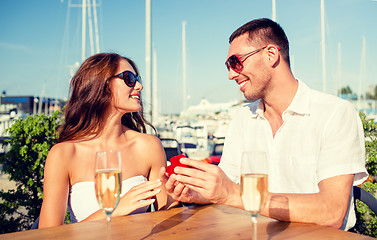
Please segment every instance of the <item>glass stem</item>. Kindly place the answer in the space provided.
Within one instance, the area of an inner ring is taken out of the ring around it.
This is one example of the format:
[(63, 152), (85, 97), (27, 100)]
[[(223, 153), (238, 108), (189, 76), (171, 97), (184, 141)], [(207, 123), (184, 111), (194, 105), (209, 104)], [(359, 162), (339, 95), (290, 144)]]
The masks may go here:
[(110, 240), (111, 238), (111, 214), (106, 213), (107, 225), (107, 240)]
[(253, 228), (253, 235), (252, 239), (255, 240), (257, 240), (257, 218), (254, 216), (251, 217)]

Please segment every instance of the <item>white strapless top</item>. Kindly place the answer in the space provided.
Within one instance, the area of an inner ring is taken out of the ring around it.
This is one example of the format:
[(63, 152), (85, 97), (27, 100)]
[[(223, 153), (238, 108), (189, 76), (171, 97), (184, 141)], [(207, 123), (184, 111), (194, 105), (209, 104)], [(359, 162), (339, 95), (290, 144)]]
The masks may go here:
[[(70, 213), (70, 218), (72, 223), (80, 222), (81, 221), (100, 209), (96, 198), (95, 191), (94, 182), (79, 182), (70, 187), (68, 202), (68, 209)], [(122, 181), (122, 186), (121, 197), (126, 193), (133, 187), (138, 185), (149, 180), (143, 176), (139, 175), (130, 178)], [(142, 213), (147, 211), (148, 207), (149, 206), (137, 209), (130, 214)]]

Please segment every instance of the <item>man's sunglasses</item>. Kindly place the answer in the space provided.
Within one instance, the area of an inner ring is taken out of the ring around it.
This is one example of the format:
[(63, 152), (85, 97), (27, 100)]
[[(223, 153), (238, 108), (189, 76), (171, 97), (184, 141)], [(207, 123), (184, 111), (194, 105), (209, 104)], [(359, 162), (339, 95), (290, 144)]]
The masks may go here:
[(128, 87), (134, 87), (136, 85), (136, 81), (139, 81), (137, 82), (141, 83), (141, 77), (139, 75), (135, 75), (135, 74), (128, 70), (125, 71), (120, 73), (112, 77), (118, 77), (122, 79)]
[(234, 72), (240, 73), (243, 69), (244, 68), (243, 63), (247, 58), (253, 55), (267, 47), (268, 46), (264, 46), (264, 47), (257, 49), (251, 52), (245, 54), (239, 57), (237, 55), (233, 55), (229, 57), (225, 63), (226, 66), (229, 72), (230, 67)]

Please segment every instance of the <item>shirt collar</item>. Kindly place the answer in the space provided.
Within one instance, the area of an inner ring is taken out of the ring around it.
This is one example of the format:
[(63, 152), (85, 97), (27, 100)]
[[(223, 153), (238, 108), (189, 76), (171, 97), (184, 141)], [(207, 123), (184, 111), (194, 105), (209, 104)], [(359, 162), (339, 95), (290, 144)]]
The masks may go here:
[[(297, 79), (298, 83), (298, 88), (296, 93), (291, 103), (288, 107), (284, 112), (285, 113), (295, 113), (301, 115), (308, 115), (310, 112), (310, 90), (308, 86), (304, 83)], [(263, 116), (264, 109), (264, 105), (259, 99), (254, 103), (258, 106), (257, 107), (254, 111), (252, 111), (254, 119), (255, 118), (259, 116)]]
[(263, 116), (264, 110), (264, 105), (262, 101), (261, 102), (259, 98), (257, 105), (258, 106), (255, 112), (255, 118), (259, 116)]
[(296, 93), (291, 103), (285, 112), (290, 113), (295, 113), (301, 115), (306, 115), (310, 114), (310, 90), (308, 86), (304, 83), (297, 79), (298, 83), (298, 88)]

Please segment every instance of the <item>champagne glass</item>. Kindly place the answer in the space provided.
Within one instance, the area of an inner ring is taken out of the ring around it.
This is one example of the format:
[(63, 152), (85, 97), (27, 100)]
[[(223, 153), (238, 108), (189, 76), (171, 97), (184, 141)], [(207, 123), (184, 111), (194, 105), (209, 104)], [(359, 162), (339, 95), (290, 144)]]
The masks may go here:
[(243, 152), (241, 162), (241, 196), (244, 207), (245, 210), (249, 212), (253, 225), (253, 240), (257, 240), (257, 218), (261, 211), (262, 206), (264, 206), (267, 197), (268, 187), (268, 181), (267, 152), (258, 151), (252, 151), (250, 152)]
[(121, 155), (119, 151), (109, 150), (111, 151), (100, 151), (96, 153), (95, 170), (95, 191), (97, 200), (100, 207), (106, 215), (107, 219), (107, 225), (109, 225), (111, 220), (111, 215), (116, 208), (120, 200), (121, 188), (122, 181), (121, 180)]

